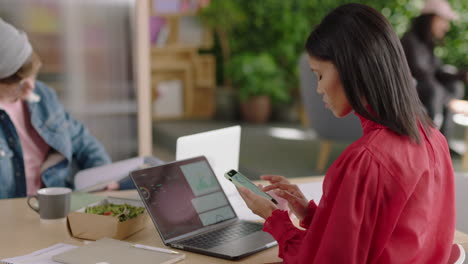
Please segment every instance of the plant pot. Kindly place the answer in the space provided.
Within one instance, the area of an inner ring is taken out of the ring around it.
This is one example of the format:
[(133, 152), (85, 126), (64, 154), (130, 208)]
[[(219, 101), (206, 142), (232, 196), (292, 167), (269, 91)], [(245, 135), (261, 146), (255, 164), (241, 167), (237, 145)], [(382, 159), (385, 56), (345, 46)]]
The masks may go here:
[(291, 123), (298, 122), (299, 120), (299, 110), (298, 103), (296, 102), (291, 102), (289, 103), (282, 103), (274, 104), (272, 107), (272, 115), (271, 120), (275, 121), (276, 122), (284, 122)]
[(243, 119), (248, 122), (253, 123), (264, 123), (268, 121), (270, 117), (271, 113), (271, 101), (270, 97), (266, 96), (254, 96), (247, 99), (247, 101), (241, 103), (240, 108), (241, 106), (241, 111)]

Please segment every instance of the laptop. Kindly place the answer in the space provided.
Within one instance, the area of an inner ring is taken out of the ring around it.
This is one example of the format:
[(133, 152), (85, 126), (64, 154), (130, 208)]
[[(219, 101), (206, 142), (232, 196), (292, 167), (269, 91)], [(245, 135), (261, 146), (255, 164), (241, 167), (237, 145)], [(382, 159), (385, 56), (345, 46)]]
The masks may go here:
[(271, 235), (262, 231), (263, 223), (243, 221), (238, 218), (226, 195), (221, 187), (208, 162), (204, 155), (193, 158), (177, 161), (154, 167), (133, 171), (130, 175), (155, 226), (159, 233), (164, 244), (171, 247), (227, 259), (235, 260), (274, 246), (278, 244)]
[(244, 220), (257, 221), (262, 219), (260, 217), (252, 213), (243, 200), (233, 184), (225, 180), (224, 173), (232, 169), (238, 170), (239, 164), (239, 160), (241, 133), (241, 126), (233, 126), (180, 137), (177, 139), (176, 156), (176, 160), (181, 160), (198, 156), (205, 156), (212, 168), (225, 193), (239, 218)]

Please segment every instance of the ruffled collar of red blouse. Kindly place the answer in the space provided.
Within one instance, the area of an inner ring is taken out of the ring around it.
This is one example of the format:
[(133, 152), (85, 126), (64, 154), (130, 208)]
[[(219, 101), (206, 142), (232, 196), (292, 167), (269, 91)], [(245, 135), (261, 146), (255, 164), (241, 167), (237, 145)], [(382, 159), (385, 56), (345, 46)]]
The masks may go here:
[[(380, 124), (374, 122), (362, 116), (356, 112), (353, 113), (360, 119), (360, 120), (364, 135), (371, 131), (377, 129), (382, 129), (386, 128), (386, 127)], [(368, 110), (370, 112), (375, 115), (376, 115), (375, 111), (368, 105), (366, 105), (366, 107)]]

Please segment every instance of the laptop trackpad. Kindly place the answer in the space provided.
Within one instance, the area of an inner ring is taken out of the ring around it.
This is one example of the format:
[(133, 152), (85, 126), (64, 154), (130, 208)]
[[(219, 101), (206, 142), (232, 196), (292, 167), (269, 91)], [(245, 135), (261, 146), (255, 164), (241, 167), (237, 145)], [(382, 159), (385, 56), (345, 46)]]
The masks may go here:
[(233, 241), (208, 249), (208, 251), (218, 253), (235, 257), (236, 256), (240, 256), (247, 253), (251, 254), (265, 248), (275, 246), (276, 242), (272, 236), (268, 233), (262, 231), (256, 232)]

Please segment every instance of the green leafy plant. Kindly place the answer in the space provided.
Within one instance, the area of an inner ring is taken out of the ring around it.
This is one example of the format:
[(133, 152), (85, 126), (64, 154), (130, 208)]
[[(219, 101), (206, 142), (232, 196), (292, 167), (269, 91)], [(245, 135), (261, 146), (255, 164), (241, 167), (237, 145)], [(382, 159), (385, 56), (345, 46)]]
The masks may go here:
[(234, 85), (238, 90), (239, 97), (242, 102), (253, 96), (258, 96), (265, 95), (270, 97), (274, 103), (288, 100), (289, 96), (286, 90), (284, 89), (285, 85), (284, 79), (282, 73), (272, 56), (266, 53), (255, 54), (249, 53), (244, 53), (233, 57), (228, 66), (228, 71), (232, 79)]
[(104, 204), (106, 205), (101, 205), (89, 207), (86, 207), (85, 212), (86, 213), (102, 215), (110, 215), (118, 218), (120, 223), (130, 219), (134, 218), (141, 214), (145, 212), (145, 207), (138, 207), (127, 204), (119, 204), (121, 205), (113, 204)]
[[(210, 4), (199, 12), (199, 17), (202, 23), (209, 28), (213, 29), (218, 38), (221, 49), (222, 60), (222, 64), (226, 64), (229, 62), (231, 55), (230, 35), (233, 29), (244, 23), (247, 19), (238, 2), (229, 0), (211, 0)], [(230, 86), (230, 79), (223, 74), (222, 80), (225, 86)], [(220, 69), (226, 69), (225, 65), (219, 65)]]
[[(205, 21), (210, 21), (211, 25), (217, 28), (217, 32), (223, 32), (223, 40), (219, 40), (229, 46), (229, 56), (233, 57), (242, 56), (247, 53), (267, 53), (272, 56), (284, 78), (285, 82), (284, 90), (289, 94), (298, 87), (298, 76), (297, 65), (299, 56), (304, 50), (304, 43), (309, 33), (324, 17), (331, 10), (345, 3), (357, 2), (369, 5), (378, 10), (387, 17), (400, 37), (409, 27), (412, 19), (418, 15), (424, 3), (424, 0), (382, 0), (378, 1), (372, 0), (212, 0), (207, 10), (203, 14)], [(459, 14), (460, 19), (452, 23), (452, 27), (445, 40), (445, 45), (437, 48), (436, 52), (444, 62), (462, 68), (467, 66), (468, 56), (468, 45), (466, 41), (468, 34), (466, 27), (468, 20), (468, 0), (448, 0), (453, 8)], [(230, 58), (224, 57), (225, 62)]]
[[(298, 86), (297, 71), (297, 63), (299, 56), (302, 51), (306, 35), (309, 31), (312, 22), (309, 12), (310, 0), (294, 0), (290, 1), (266, 0), (257, 1), (245, 0), (212, 0), (207, 8), (200, 12), (200, 17), (204, 24), (214, 28), (219, 40), (222, 51), (223, 62), (218, 64), (217, 71), (224, 71), (219, 67), (231, 65), (230, 59), (249, 53), (253, 54), (265, 52), (271, 55), (286, 84), (281, 89), (285, 90), (280, 100), (290, 100), (292, 90)], [(227, 69), (226, 74), (221, 81), (225, 84), (232, 78), (231, 71)]]
[(283, 93), (288, 95), (284, 99), (289, 102), (294, 92), (298, 87), (298, 72), (297, 65), (299, 56), (304, 50), (304, 46), (305, 40), (312, 27), (314, 15), (310, 11), (312, 6), (309, 0), (290, 0), (286, 1), (270, 0), (255, 1), (243, 0), (231, 0), (239, 2), (243, 12), (250, 18), (244, 23), (234, 28), (230, 36), (232, 49), (232, 57), (236, 57), (240, 54), (249, 53), (266, 53), (271, 55), (284, 79)]
[[(468, 11), (468, 1), (464, 0), (448, 0), (452, 7), (459, 15), (459, 19), (451, 23), (452, 25), (450, 30), (444, 40), (444, 45), (437, 47), (435, 51), (437, 55), (441, 57), (444, 63), (452, 64), (458, 67), (466, 67), (468, 60), (468, 45), (465, 40), (468, 39), (468, 32), (466, 29), (468, 21), (468, 16), (466, 15)], [(382, 1), (362, 0), (358, 2), (370, 5), (383, 13), (389, 20), (394, 27), (397, 33), (400, 37), (407, 31), (411, 24), (411, 20), (415, 17), (419, 15), (420, 11), (424, 4), (424, 0), (388, 0)]]

